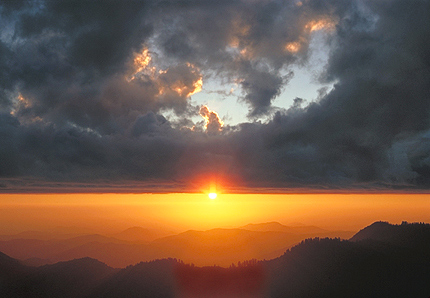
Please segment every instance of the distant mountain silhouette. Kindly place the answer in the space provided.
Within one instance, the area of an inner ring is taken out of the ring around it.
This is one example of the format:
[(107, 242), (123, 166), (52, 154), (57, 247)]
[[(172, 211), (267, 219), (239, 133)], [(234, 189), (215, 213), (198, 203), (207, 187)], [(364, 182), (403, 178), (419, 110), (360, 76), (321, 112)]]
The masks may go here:
[(311, 234), (327, 232), (328, 231), (315, 226), (297, 226), (291, 227), (293, 226), (287, 226), (283, 225), (278, 222), (266, 222), (268, 223), (250, 224), (249, 224), (239, 228), (254, 231), (275, 231), (291, 233), (306, 234)]
[(213, 229), (206, 231), (189, 231), (179, 234), (155, 240), (151, 245), (158, 251), (164, 250), (167, 255), (176, 257), (186, 262), (195, 263), (199, 265), (213, 265), (228, 266), (234, 262), (255, 258), (263, 259), (275, 257), (280, 254), (273, 254), (273, 251), (284, 250), (299, 242), (303, 237), (299, 235), (273, 231), (263, 232), (250, 231), (241, 229)]
[(288, 226), (284, 225), (277, 222), (266, 222), (268, 223), (249, 224), (239, 228), (252, 231), (274, 231), (287, 233), (294, 234), (300, 234), (303, 238), (324, 237), (338, 237), (344, 239), (348, 239), (355, 233), (350, 231), (330, 231), (314, 226), (308, 226), (301, 224), (302, 225)]
[(75, 237), (68, 239), (53, 239), (49, 240), (29, 239), (14, 239), (6, 241), (0, 241), (0, 250), (13, 257), (23, 260), (31, 259), (32, 260), (40, 260), (35, 264), (39, 264), (44, 261), (47, 263), (70, 260), (76, 258), (91, 256), (98, 259), (98, 254), (94, 255), (89, 251), (80, 255), (68, 256), (67, 252), (75, 248), (91, 243), (96, 243), (104, 245), (123, 244), (127, 244), (129, 243), (115, 238), (95, 234), (93, 235), (86, 235)]
[(112, 234), (112, 237), (122, 240), (134, 242), (145, 243), (150, 242), (158, 238), (164, 237), (169, 235), (173, 233), (162, 230), (149, 229), (141, 227), (135, 226), (137, 227), (132, 227), (118, 233)]
[(157, 236), (148, 229), (147, 229), (140, 227), (131, 227), (119, 233), (113, 234), (112, 236), (118, 239), (128, 241), (136, 242), (140, 242), (144, 243), (149, 242), (158, 238)]
[(30, 230), (21, 232), (16, 234), (4, 235), (0, 235), (0, 240), (23, 239), (51, 240), (56, 239), (68, 239), (79, 236), (84, 235), (90, 234), (83, 229), (70, 227), (71, 228), (57, 228), (51, 231), (44, 231)]
[(38, 231), (25, 231), (17, 234), (11, 235), (0, 235), (0, 240), (22, 239), (32, 239), (47, 240), (54, 239), (56, 235), (54, 235), (51, 233), (44, 232)]
[[(343, 297), (354, 298), (370, 297), (381, 298), (430, 297), (430, 224), (413, 224), (391, 225), (387, 223), (375, 223), (364, 229), (349, 240), (321, 238), (308, 239), (286, 251), (282, 256), (268, 261), (248, 261), (225, 268), (213, 266), (209, 267), (200, 267), (185, 264), (175, 259), (166, 259), (141, 263), (121, 269), (114, 269), (94, 259), (84, 258), (38, 267), (25, 266), (19, 261), (0, 253), (0, 296), (5, 298), (26, 297), (57, 297), (95, 298), (102, 297), (145, 297), (157, 298), (181, 297), (256, 298), (267, 297), (272, 298)], [(196, 235), (199, 239), (210, 235), (190, 231), (183, 236), (185, 245), (189, 234)], [(226, 231), (241, 234), (242, 229)], [(218, 231), (211, 230), (214, 236), (219, 236)]]
[(67, 260), (88, 256), (92, 258), (95, 258), (115, 268), (122, 268), (132, 264), (133, 265), (142, 261), (147, 261), (159, 258), (168, 257), (168, 256), (154, 250), (143, 244), (119, 243), (111, 243), (89, 242), (84, 244), (70, 248), (70, 249), (59, 252), (55, 257), (56, 259)]
[(151, 232), (145, 229), (138, 227), (131, 228), (109, 237), (96, 234), (79, 236), (66, 239), (12, 239), (0, 241), (0, 251), (20, 260), (25, 260), (27, 264), (35, 266), (86, 257), (95, 258), (115, 268), (120, 268), (141, 262), (171, 257), (183, 260), (200, 266), (205, 265), (213, 265), (228, 266), (234, 262), (250, 259), (271, 259), (280, 255), (288, 248), (309, 237), (339, 237), (348, 238), (352, 236), (352, 232), (336, 232), (326, 231), (316, 227), (295, 227), (291, 228), (277, 223), (265, 223), (245, 226), (249, 229), (214, 229), (206, 231), (190, 231), (157, 239), (150, 242), (139, 240), (150, 236)]

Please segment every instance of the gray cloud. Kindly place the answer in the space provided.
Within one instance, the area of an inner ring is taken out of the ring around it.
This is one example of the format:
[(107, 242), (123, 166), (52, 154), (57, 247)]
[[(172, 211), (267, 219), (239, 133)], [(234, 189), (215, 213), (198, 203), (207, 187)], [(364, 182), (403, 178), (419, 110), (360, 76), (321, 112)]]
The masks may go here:
[[(8, 23), (0, 37), (0, 174), (4, 191), (14, 191), (34, 185), (89, 183), (94, 186), (118, 183), (125, 185), (154, 184), (174, 185), (172, 189), (189, 190), (204, 177), (218, 176), (227, 184), (229, 179), (244, 187), (273, 188), (375, 188), (428, 189), (430, 173), (429, 143), (430, 119), (430, 46), (425, 38), (430, 32), (430, 1), (302, 1), (131, 1), (66, 1), (5, 1), (1, 3), (0, 15)], [(184, 124), (191, 128), (190, 116), (198, 116), (199, 110), (191, 105), (188, 97), (199, 88), (199, 79), (206, 74), (239, 84), (243, 92), (241, 99), (249, 106), (249, 117), (269, 116), (267, 122), (243, 123), (233, 127), (226, 124), (221, 133), (217, 117), (210, 127), (216, 134), (184, 128)], [(309, 54), (309, 43), (314, 30), (330, 30), (328, 63), (320, 76), (321, 82), (334, 83), (332, 91), (322, 90), (317, 100), (304, 107), (304, 100), (297, 98), (291, 109), (283, 110), (273, 108), (273, 101), (292, 77), (291, 65), (306, 65)], [(162, 114), (167, 111), (175, 113), (181, 120), (177, 123), (171, 122)]]

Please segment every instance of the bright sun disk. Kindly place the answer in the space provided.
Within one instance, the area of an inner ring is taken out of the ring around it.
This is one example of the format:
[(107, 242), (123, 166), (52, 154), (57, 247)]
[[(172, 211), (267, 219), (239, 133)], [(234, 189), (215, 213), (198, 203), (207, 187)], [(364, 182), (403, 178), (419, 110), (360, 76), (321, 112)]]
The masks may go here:
[(210, 199), (215, 199), (217, 196), (217, 194), (215, 193), (209, 193), (208, 195)]

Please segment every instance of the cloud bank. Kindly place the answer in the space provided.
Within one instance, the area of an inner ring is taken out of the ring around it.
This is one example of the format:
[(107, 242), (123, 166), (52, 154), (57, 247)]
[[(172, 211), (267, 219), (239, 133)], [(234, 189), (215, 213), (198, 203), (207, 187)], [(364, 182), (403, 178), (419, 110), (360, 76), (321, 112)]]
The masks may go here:
[[(325, 190), (329, 189), (428, 190), (430, 184), (430, 45), (427, 40), (430, 35), (430, 1), (420, 0), (365, 1), (268, 0), (204, 1), (7, 1), (0, 3), (0, 135), (0, 192), (67, 189), (104, 189), (114, 185), (119, 189), (138, 191), (194, 191), (209, 179), (219, 179), (227, 187), (243, 187), (251, 190), (302, 189)], [(297, 98), (291, 107), (274, 107), (273, 102), (294, 75), (292, 67), (309, 63), (311, 41), (314, 35), (323, 32), (330, 57), (318, 77), (321, 83), (332, 83), (334, 87), (303, 107), (303, 99)], [(195, 106), (190, 99), (210, 77), (229, 83), (236, 83), (243, 93), (238, 100), (247, 104), (249, 121), (233, 126), (223, 122), (211, 107)], [(206, 119), (196, 123), (191, 118), (200, 115)]]

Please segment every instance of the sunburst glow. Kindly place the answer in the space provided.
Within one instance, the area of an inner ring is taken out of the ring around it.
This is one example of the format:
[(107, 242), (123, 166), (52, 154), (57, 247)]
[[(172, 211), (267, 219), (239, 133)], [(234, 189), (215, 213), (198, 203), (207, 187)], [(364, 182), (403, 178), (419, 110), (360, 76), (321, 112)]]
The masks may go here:
[(217, 198), (217, 194), (215, 193), (209, 193), (208, 195), (210, 199), (216, 199)]

